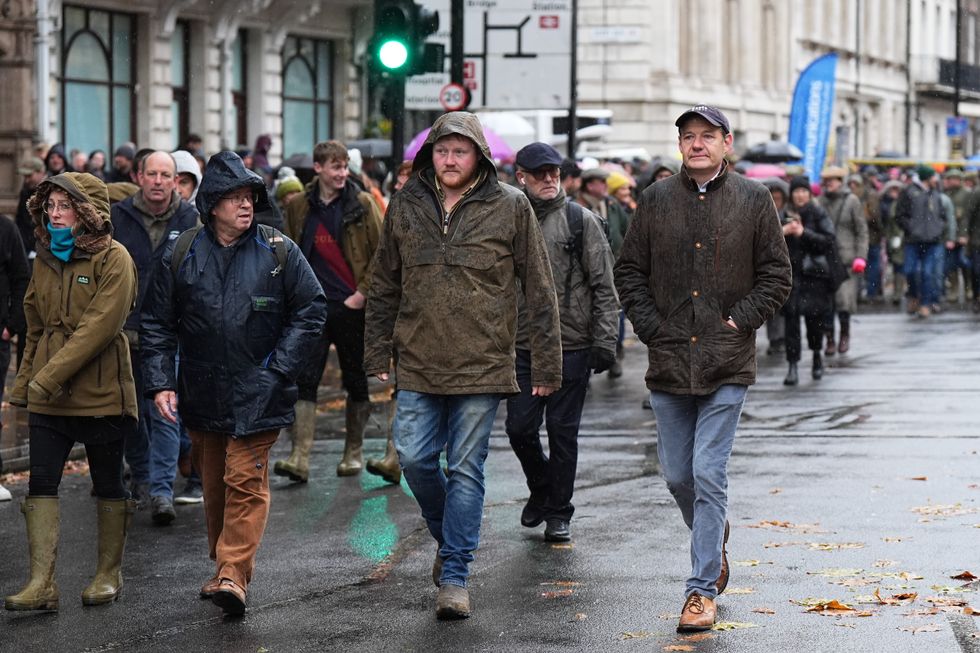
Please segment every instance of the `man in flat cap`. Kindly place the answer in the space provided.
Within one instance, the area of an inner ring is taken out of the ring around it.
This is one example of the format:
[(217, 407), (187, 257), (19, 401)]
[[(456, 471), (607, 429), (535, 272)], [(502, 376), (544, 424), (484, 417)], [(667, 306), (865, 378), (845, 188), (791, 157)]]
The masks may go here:
[(764, 186), (729, 171), (724, 155), (733, 147), (729, 120), (717, 108), (700, 105), (683, 112), (676, 122), (684, 167), (680, 173), (649, 186), (643, 193), (613, 272), (621, 301), (638, 337), (650, 348), (646, 381), (657, 423), (658, 453), (664, 477), (690, 531), (692, 570), (686, 584), (686, 597), (678, 627), (680, 632), (710, 629), (716, 620), (715, 599), (727, 586), (727, 466), (747, 388), (755, 381), (756, 363), (755, 331), (773, 316), (787, 298), (791, 288), (791, 269), (786, 243), (772, 199)]
[[(571, 501), (576, 473), (578, 431), (591, 371), (602, 372), (615, 364), (619, 308), (612, 275), (612, 254), (599, 220), (591, 211), (568, 201), (560, 183), (561, 155), (550, 145), (536, 141), (518, 151), (516, 157), (516, 179), (530, 201), (546, 244), (558, 300), (562, 351), (562, 386), (550, 396), (537, 396), (532, 393), (529, 311), (523, 294), (518, 294), (517, 377), (520, 393), (507, 399), (506, 430), (510, 443), (522, 466), (531, 494), (521, 514), (521, 524), (531, 529), (545, 522), (544, 540), (549, 541), (571, 540), (569, 525), (574, 509)], [(543, 419), (546, 423), (549, 446), (548, 456), (542, 449), (539, 432)]]

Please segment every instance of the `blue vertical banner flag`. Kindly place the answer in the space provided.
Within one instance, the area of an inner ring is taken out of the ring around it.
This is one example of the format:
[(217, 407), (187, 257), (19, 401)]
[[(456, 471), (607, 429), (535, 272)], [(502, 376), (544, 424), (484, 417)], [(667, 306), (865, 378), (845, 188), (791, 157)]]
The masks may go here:
[(837, 53), (829, 53), (818, 58), (809, 64), (800, 75), (794, 91), (790, 116), (789, 141), (804, 153), (801, 163), (810, 179), (816, 181), (819, 177), (825, 159), (832, 120), (835, 94), (835, 79), (838, 57)]

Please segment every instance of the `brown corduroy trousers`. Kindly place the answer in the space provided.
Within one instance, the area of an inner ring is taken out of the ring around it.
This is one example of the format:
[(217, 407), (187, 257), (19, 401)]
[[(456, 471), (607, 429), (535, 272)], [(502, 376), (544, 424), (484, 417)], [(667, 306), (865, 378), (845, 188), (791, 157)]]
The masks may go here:
[(211, 559), (216, 561), (216, 577), (229, 579), (246, 589), (252, 577), (255, 558), (267, 521), (270, 505), (268, 462), (270, 449), (278, 437), (279, 430), (266, 431), (235, 439), (226, 434), (189, 430), (192, 446), (193, 462), (201, 477)]

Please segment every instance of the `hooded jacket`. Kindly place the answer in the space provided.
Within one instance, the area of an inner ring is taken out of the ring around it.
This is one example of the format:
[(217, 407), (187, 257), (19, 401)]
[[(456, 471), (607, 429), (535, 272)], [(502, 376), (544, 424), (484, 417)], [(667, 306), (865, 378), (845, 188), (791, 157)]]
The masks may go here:
[[(259, 195), (253, 210), (268, 207), (268, 199), (262, 178), (245, 168), (240, 158), (232, 152), (219, 152), (209, 160), (196, 201), (205, 225), (197, 234), (176, 272), (172, 270), (173, 240), (166, 248), (152, 282), (141, 318), (141, 343), (145, 393), (148, 398), (163, 390), (177, 391), (179, 414), (188, 429), (241, 436), (281, 428), (292, 423), (297, 392), (296, 379), (321, 332), (326, 318), (326, 303), (320, 286), (297, 246), (286, 237), (268, 242), (255, 223), (233, 244), (224, 248), (214, 234), (212, 211), (222, 197), (235, 190), (249, 186)], [(287, 248), (285, 268), (281, 268), (272, 246)], [(180, 350), (179, 377), (174, 366), (178, 345)]]
[[(558, 307), (546, 246), (526, 195), (515, 188), (498, 182), (488, 146), (476, 115), (453, 111), (438, 118), (414, 161), (412, 176), (390, 202), (374, 264), (367, 306), (365, 333), (365, 371), (369, 374), (386, 373), (394, 354), (398, 388), (433, 394), (516, 394), (515, 351), (518, 280), (527, 298), (533, 385), (561, 386), (561, 352)], [(431, 153), (436, 140), (449, 135), (459, 135), (475, 143), (482, 156), (477, 174), (479, 181), (454, 206), (443, 229), (444, 207), (437, 189)]]
[[(35, 413), (64, 416), (137, 416), (136, 394), (128, 343), (122, 331), (123, 324), (135, 302), (137, 291), (136, 268), (125, 247), (113, 240), (106, 186), (101, 180), (87, 173), (64, 173), (43, 181), (27, 205), (36, 225), (37, 253), (33, 275), (24, 300), (27, 334), (24, 357), (11, 396), (11, 402)], [(64, 190), (76, 203), (75, 247), (68, 262), (63, 262), (50, 252), (50, 236), (45, 227), (48, 220), (41, 208), (52, 189)]]
[(202, 176), (199, 163), (192, 154), (184, 150), (177, 150), (171, 153), (176, 165), (176, 172), (178, 175), (183, 173), (192, 175), (195, 179), (195, 187), (188, 202), (192, 204), (195, 202), (196, 196), (200, 187)]
[[(789, 295), (793, 279), (786, 243), (769, 191), (759, 183), (728, 171), (727, 165), (702, 193), (684, 168), (681, 173), (651, 185), (643, 193), (614, 272), (621, 301), (638, 337), (649, 347), (649, 365), (645, 380), (650, 390), (686, 395), (708, 395), (724, 384), (752, 385), (756, 376), (755, 330), (774, 315)], [(725, 323), (730, 316), (737, 329)]]
[[(380, 239), (382, 217), (376, 205), (369, 194), (358, 189), (353, 180), (349, 177), (340, 196), (343, 226), (340, 244), (344, 258), (351, 270), (358, 290), (366, 296), (370, 285), (369, 269)], [(294, 197), (286, 207), (284, 233), (297, 243), (303, 242), (303, 235), (313, 203), (318, 201), (318, 180), (315, 176), (312, 181), (305, 186), (303, 193)], [(308, 257), (312, 252), (304, 252)]]

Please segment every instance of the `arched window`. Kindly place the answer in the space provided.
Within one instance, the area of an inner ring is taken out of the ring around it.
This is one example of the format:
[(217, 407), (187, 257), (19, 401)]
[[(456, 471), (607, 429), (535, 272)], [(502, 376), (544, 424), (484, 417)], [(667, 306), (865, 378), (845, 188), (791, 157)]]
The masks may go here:
[(283, 153), (285, 158), (293, 154), (311, 152), (315, 143), (331, 138), (332, 108), (332, 42), (296, 37), (287, 37), (283, 50)]
[(70, 6), (65, 6), (62, 34), (62, 72), (61, 115), (62, 137), (66, 150), (77, 149), (88, 152), (97, 148), (111, 153), (118, 145), (133, 139), (135, 128), (134, 66), (132, 44), (135, 39), (135, 27), (132, 15)]

